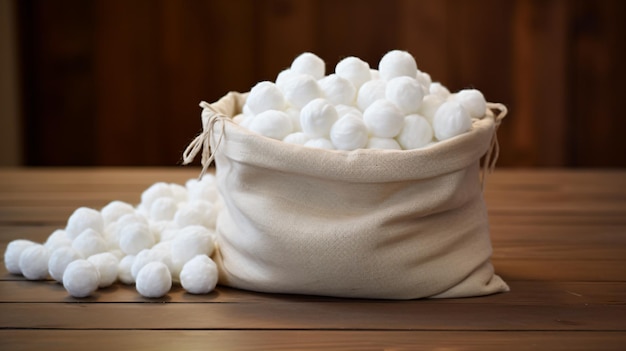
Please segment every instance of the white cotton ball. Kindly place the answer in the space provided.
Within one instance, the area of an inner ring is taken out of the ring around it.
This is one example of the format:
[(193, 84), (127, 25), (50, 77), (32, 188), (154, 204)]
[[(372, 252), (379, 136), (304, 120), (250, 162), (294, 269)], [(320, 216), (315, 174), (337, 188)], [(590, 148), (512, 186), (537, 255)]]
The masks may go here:
[(416, 77), (415, 77), (420, 84), (424, 90), (425, 93), (429, 93), (429, 88), (432, 82), (431, 76), (428, 73), (424, 72), (418, 70)]
[(300, 120), (303, 132), (309, 137), (314, 138), (325, 137), (329, 135), (330, 129), (337, 120), (338, 116), (336, 109), (326, 99), (315, 99), (302, 108), (300, 116)]
[(136, 255), (131, 268), (131, 274), (134, 279), (136, 279), (140, 270), (147, 264), (151, 262), (160, 262), (166, 264), (171, 271), (174, 266), (171, 254), (171, 244), (161, 247), (157, 249), (145, 249), (140, 252)]
[(171, 220), (174, 216), (177, 210), (178, 206), (177, 202), (174, 198), (168, 197), (162, 197), (155, 200), (151, 205), (149, 215), (152, 220), (158, 221), (167, 220)]
[(351, 114), (347, 114), (335, 122), (330, 131), (330, 139), (335, 148), (341, 150), (353, 150), (363, 148), (367, 145), (368, 139), (368, 131), (366, 126), (362, 119), (356, 115)]
[(179, 228), (183, 228), (192, 225), (200, 225), (209, 228), (214, 228), (217, 220), (217, 209), (211, 202), (202, 200), (194, 200), (180, 206), (174, 218), (175, 225)]
[(48, 262), (50, 255), (49, 250), (41, 244), (36, 244), (26, 247), (21, 254), (19, 260), (19, 267), (21, 272), (24, 277), (30, 280), (44, 280), (48, 275)]
[(166, 197), (173, 197), (172, 190), (168, 184), (164, 182), (158, 182), (153, 184), (145, 190), (143, 192), (141, 195), (141, 201), (138, 207), (139, 210), (143, 210), (147, 214), (153, 202), (159, 198)]
[(199, 180), (195, 179), (191, 179), (186, 183), (186, 187), (188, 190), (188, 201), (202, 200), (212, 202), (216, 201), (218, 194), (216, 179), (213, 174), (206, 174)]
[(422, 103), (424, 96), (424, 92), (422, 86), (416, 79), (405, 76), (402, 76), (391, 79), (387, 84), (385, 94), (386, 99), (396, 105), (401, 112), (405, 115), (416, 113)]
[(352, 83), (356, 89), (359, 89), (361, 85), (370, 80), (371, 78), (370, 68), (368, 63), (358, 58), (358, 57), (351, 56), (345, 58), (338, 62), (335, 68), (335, 74), (341, 77), (346, 79)]
[(171, 220), (163, 220), (159, 221), (151, 221), (148, 226), (150, 231), (155, 239), (155, 244), (162, 240), (162, 234), (167, 231), (171, 229), (176, 229), (178, 228), (175, 223)]
[(392, 138), (399, 134), (404, 124), (404, 116), (402, 113), (394, 104), (387, 100), (382, 99), (374, 102), (363, 112), (363, 120), (368, 129), (371, 136), (383, 138)]
[(69, 239), (73, 240), (86, 229), (90, 228), (99, 232), (104, 232), (104, 221), (100, 211), (85, 207), (80, 207), (73, 212), (68, 219), (67, 225), (65, 230)]
[(473, 89), (464, 89), (449, 97), (454, 101), (458, 102), (469, 113), (470, 117), (475, 118), (479, 118), (483, 117), (486, 113), (486, 101), (483, 95), (479, 90)]
[(314, 148), (330, 150), (334, 150), (335, 148), (331, 141), (329, 139), (325, 138), (321, 137), (323, 138), (313, 138), (308, 140), (304, 145), (304, 146)]
[(424, 117), (432, 124), (433, 119), (435, 114), (438, 109), (446, 100), (437, 95), (432, 94), (430, 95), (426, 95), (423, 100), (420, 106), (418, 113)]
[(100, 280), (100, 275), (95, 265), (84, 259), (79, 259), (70, 263), (66, 268), (62, 279), (64, 288), (67, 290), (70, 295), (77, 298), (81, 298), (89, 296), (97, 290)]
[(127, 254), (136, 254), (142, 250), (152, 247), (155, 242), (154, 237), (147, 224), (139, 223), (131, 223), (120, 229), (119, 246), (122, 251)]
[(57, 229), (49, 236), (44, 244), (45, 247), (51, 252), (58, 248), (63, 247), (68, 247), (72, 245), (72, 242), (67, 235), (66, 231), (61, 229)]
[(283, 93), (289, 105), (298, 109), (301, 109), (312, 100), (323, 97), (323, 93), (318, 83), (313, 76), (301, 74), (299, 74), (285, 81), (283, 85)]
[(131, 224), (136, 223), (142, 224), (147, 226), (148, 222), (147, 218), (142, 215), (138, 212), (133, 213), (124, 215), (118, 219), (112, 229), (117, 229), (115, 234), (118, 241), (122, 229)]
[(205, 255), (197, 255), (186, 263), (183, 267), (180, 273), (180, 281), (182, 286), (188, 293), (195, 294), (206, 294), (214, 290), (218, 280), (218, 271), (215, 262)]
[(170, 183), (172, 184), (169, 184), (171, 191), (173, 195), (173, 198), (177, 203), (184, 202), (188, 200), (188, 192), (185, 186), (178, 184), (174, 183)]
[(108, 251), (115, 256), (118, 260), (118, 262), (120, 261), (126, 256), (121, 250), (117, 249), (113, 249), (113, 250)]
[(303, 132), (296, 132), (288, 135), (282, 141), (290, 144), (303, 145), (309, 140), (309, 137)]
[(433, 95), (436, 95), (445, 100), (446, 99), (451, 95), (450, 91), (444, 86), (439, 82), (432, 82), (429, 87), (429, 93)]
[(212, 254), (215, 248), (214, 243), (214, 232), (202, 226), (189, 226), (180, 230), (177, 236), (172, 239), (170, 248), (172, 260), (175, 266), (181, 267), (194, 256), (202, 254), (209, 256)]
[(292, 132), (298, 132), (302, 131), (300, 123), (300, 110), (296, 108), (292, 107), (290, 107), (284, 112), (288, 115), (292, 125)]
[(101, 234), (94, 230), (90, 228), (85, 230), (72, 241), (72, 248), (78, 252), (84, 257), (88, 257), (95, 254), (107, 251), (108, 246)]
[(380, 99), (384, 99), (386, 94), (386, 87), (387, 83), (383, 80), (371, 80), (364, 83), (360, 88), (358, 92), (357, 101), (357, 105), (360, 110), (364, 111), (374, 102)]
[(368, 149), (381, 149), (396, 150), (400, 150), (402, 149), (398, 142), (394, 139), (392, 138), (388, 138), (370, 137), (370, 138), (366, 147)]
[(10, 242), (7, 246), (4, 256), (4, 260), (5, 266), (8, 272), (12, 274), (22, 274), (19, 263), (22, 252), (27, 248), (38, 244), (30, 240), (18, 239)]
[(293, 131), (292, 121), (286, 112), (275, 110), (267, 110), (257, 115), (256, 115), (247, 127), (249, 130), (269, 138), (280, 140)]
[[(286, 83), (290, 80), (302, 74), (300, 73), (295, 72), (290, 69), (285, 69), (280, 72), (279, 73), (276, 78), (275, 81), (276, 86), (284, 93), (286, 90)], [(245, 111), (244, 112), (245, 114), (249, 114)]]
[(112, 253), (108, 252), (105, 252), (90, 256), (87, 260), (95, 266), (99, 273), (100, 277), (98, 287), (103, 288), (107, 287), (111, 285), (117, 280), (118, 272), (119, 260), (117, 256)]
[(250, 91), (246, 100), (246, 104), (254, 115), (256, 115), (269, 110), (284, 110), (286, 107), (286, 102), (285, 97), (279, 88), (274, 83), (267, 81), (261, 81), (254, 86)]
[(131, 270), (136, 257), (135, 255), (125, 255), (120, 261), (118, 268), (118, 279), (124, 284), (129, 285), (135, 283), (135, 279), (132, 274)]
[(104, 221), (105, 226), (118, 220), (122, 216), (127, 214), (131, 214), (135, 212), (135, 208), (131, 205), (125, 202), (116, 200), (111, 202), (105, 206), (100, 211)]
[(143, 296), (149, 298), (158, 298), (164, 296), (171, 288), (172, 284), (172, 280), (170, 272), (167, 266), (161, 262), (150, 262), (143, 267), (138, 273), (136, 281), (136, 290)]
[(48, 271), (51, 277), (58, 282), (62, 283), (63, 277), (65, 271), (67, 266), (72, 262), (79, 259), (83, 259), (83, 256), (71, 247), (62, 247), (52, 251), (48, 261)]
[(318, 81), (320, 87), (324, 93), (326, 99), (331, 103), (335, 105), (343, 104), (348, 105), (352, 105), (355, 101), (357, 92), (355, 86), (348, 80), (335, 74), (331, 74), (323, 78)]
[(416, 114), (405, 116), (404, 121), (404, 127), (396, 139), (404, 150), (417, 149), (425, 146), (431, 142), (433, 137), (433, 131), (430, 124), (423, 116)]
[(292, 72), (303, 74), (307, 74), (312, 76), (316, 79), (321, 79), (325, 74), (326, 69), (325, 63), (321, 58), (314, 54), (309, 52), (304, 52), (294, 59), (292, 63), (290, 68)]
[(472, 122), (469, 113), (458, 103), (454, 101), (447, 101), (440, 106), (435, 115), (433, 121), (433, 128), (435, 136), (440, 141), (448, 139), (466, 132), (471, 129)]
[(357, 116), (362, 119), (362, 113), (357, 107), (349, 105), (345, 105), (341, 104), (340, 105), (336, 105), (335, 108), (338, 114), (339, 119), (340, 118), (348, 114), (352, 114)]
[(381, 79), (380, 72), (376, 69), (370, 69), (370, 72), (371, 80), (379, 80)]
[(405, 76), (415, 78), (417, 74), (417, 65), (413, 56), (409, 52), (398, 50), (392, 50), (385, 54), (380, 60), (378, 69), (382, 78), (383, 79), (388, 81), (396, 77)]

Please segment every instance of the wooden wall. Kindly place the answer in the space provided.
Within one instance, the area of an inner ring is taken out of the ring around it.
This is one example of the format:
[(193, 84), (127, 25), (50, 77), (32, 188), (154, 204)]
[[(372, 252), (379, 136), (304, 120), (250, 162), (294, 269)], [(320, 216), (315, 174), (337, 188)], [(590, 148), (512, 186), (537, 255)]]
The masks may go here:
[(396, 48), (408, 50), (416, 57), (419, 67), (454, 91), (468, 86), (480, 89), (490, 101), (505, 103), (511, 109), (498, 134), (502, 148), (499, 166), (626, 167), (626, 125), (623, 106), (625, 91), (624, 53), (626, 13), (625, 2), (619, 0), (581, 1), (553, 0), (381, 0), (132, 0), (22, 0), (18, 1), (22, 72), (25, 163), (29, 165), (176, 165), (185, 146), (200, 129), (198, 101), (214, 101), (230, 90), (246, 91), (258, 81), (271, 79), (299, 53), (310, 50), (325, 59), (331, 70), (342, 57), (356, 55), (376, 66), (383, 53)]

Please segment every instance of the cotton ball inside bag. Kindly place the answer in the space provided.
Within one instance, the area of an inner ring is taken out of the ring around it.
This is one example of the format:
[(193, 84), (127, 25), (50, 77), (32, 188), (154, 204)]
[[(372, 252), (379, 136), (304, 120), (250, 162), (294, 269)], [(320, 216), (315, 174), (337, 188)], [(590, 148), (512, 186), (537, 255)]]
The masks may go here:
[(373, 149), (396, 150), (403, 150), (399, 144), (396, 140), (392, 138), (388, 138), (370, 137), (370, 138), (366, 147), (368, 149)]
[(304, 145), (309, 139), (309, 137), (303, 132), (296, 132), (288, 135), (283, 139), (283, 142), (291, 144), (300, 145)]
[(62, 279), (64, 288), (67, 290), (70, 295), (77, 298), (81, 298), (89, 296), (96, 291), (100, 282), (100, 275), (95, 265), (84, 259), (79, 259), (70, 263), (66, 268)]
[(382, 78), (383, 79), (389, 81), (394, 78), (402, 76), (406, 76), (414, 78), (416, 77), (418, 71), (416, 62), (413, 56), (409, 52), (398, 50), (392, 50), (385, 54), (380, 60), (378, 69)]
[(405, 76), (401, 76), (391, 79), (386, 86), (385, 95), (386, 99), (396, 105), (401, 112), (405, 115), (417, 113), (419, 108), (422, 103), (424, 96), (424, 92), (422, 86), (416, 79)]
[(83, 256), (71, 247), (62, 247), (52, 251), (48, 261), (48, 271), (51, 277), (58, 282), (62, 282), (64, 273), (68, 265), (72, 262), (79, 259), (83, 259)]
[(317, 81), (313, 76), (304, 74), (299, 74), (286, 80), (282, 85), (282, 91), (289, 105), (298, 109), (301, 109), (312, 100), (323, 97), (323, 93)]
[(250, 91), (246, 100), (246, 104), (254, 115), (257, 115), (269, 110), (284, 110), (286, 107), (286, 102), (285, 97), (279, 88), (274, 83), (267, 81), (263, 81), (256, 84)]
[(22, 239), (12, 241), (8, 244), (4, 254), (4, 260), (5, 266), (8, 272), (12, 274), (22, 274), (19, 264), (20, 257), (23, 251), (27, 248), (37, 244), (33, 241)]
[(371, 104), (363, 113), (363, 120), (368, 129), (371, 136), (382, 138), (393, 138), (399, 134), (404, 124), (404, 116), (400, 110), (392, 103), (388, 100), (380, 99)]
[(337, 121), (338, 115), (336, 109), (327, 100), (319, 98), (312, 101), (303, 108), (300, 115), (300, 122), (304, 133), (311, 138), (327, 137), (333, 124)]
[(433, 128), (435, 136), (438, 140), (443, 141), (459, 135), (468, 131), (471, 129), (472, 123), (469, 113), (458, 103), (454, 101), (447, 101), (440, 106), (433, 119)]
[(101, 234), (94, 230), (90, 228), (85, 230), (72, 241), (72, 248), (82, 255), (84, 257), (88, 257), (95, 254), (107, 251), (108, 246)]
[(483, 95), (479, 90), (473, 89), (464, 89), (452, 95), (450, 99), (457, 102), (469, 113), (470, 117), (475, 118), (480, 118), (484, 116), (486, 112), (486, 101)]
[(313, 138), (308, 140), (304, 145), (304, 146), (308, 147), (321, 149), (332, 150), (336, 149), (332, 142), (329, 139), (322, 137), (318, 138)]
[(349, 105), (345, 105), (341, 104), (340, 105), (336, 105), (335, 108), (339, 117), (340, 118), (348, 114), (352, 114), (359, 117), (359, 118), (363, 118), (362, 113), (357, 107)]
[(430, 84), (429, 89), (429, 93), (433, 95), (436, 95), (445, 100), (446, 99), (451, 95), (450, 91), (444, 86), (439, 82), (434, 82)]
[(418, 113), (424, 117), (432, 124), (435, 114), (438, 109), (446, 100), (442, 98), (438, 95), (430, 94), (431, 95), (426, 95), (423, 99), (422, 103), (419, 108)]
[(320, 87), (323, 92), (325, 97), (331, 104), (338, 105), (342, 104), (347, 105), (352, 105), (355, 101), (357, 92), (356, 89), (352, 83), (346, 79), (335, 74), (331, 74), (323, 78), (318, 81)]
[(383, 80), (370, 80), (362, 85), (359, 90), (357, 97), (357, 105), (360, 110), (364, 111), (374, 102), (380, 99), (384, 99), (386, 94), (386, 89), (387, 83)]
[(172, 283), (171, 274), (167, 266), (161, 262), (150, 262), (143, 267), (138, 273), (136, 281), (136, 290), (143, 296), (149, 298), (158, 298), (164, 296), (171, 289)]
[(326, 67), (324, 62), (321, 58), (314, 54), (309, 52), (304, 52), (295, 58), (292, 63), (290, 67), (291, 71), (297, 73), (310, 75), (319, 80), (325, 76)]
[(215, 262), (206, 255), (197, 255), (187, 262), (183, 267), (180, 273), (180, 282), (182, 286), (188, 293), (195, 294), (206, 294), (214, 290), (218, 280), (218, 271)]
[(104, 221), (100, 211), (85, 207), (80, 207), (73, 212), (69, 217), (65, 230), (69, 239), (73, 240), (85, 230), (90, 228), (99, 232), (104, 232)]
[(293, 131), (293, 127), (291, 119), (285, 112), (276, 110), (267, 110), (254, 117), (247, 127), (249, 130), (269, 138), (280, 140)]
[(404, 117), (404, 126), (401, 132), (396, 138), (402, 149), (407, 150), (420, 148), (429, 144), (433, 138), (433, 131), (431, 125), (424, 117), (417, 114), (414, 114)]
[(87, 261), (94, 265), (98, 271), (100, 279), (99, 278), (98, 288), (103, 288), (107, 287), (111, 285), (117, 280), (118, 272), (119, 261), (117, 257), (112, 253), (108, 252), (105, 252), (93, 255), (87, 258)]
[(347, 114), (335, 122), (332, 127), (330, 133), (330, 139), (335, 148), (341, 150), (353, 150), (362, 148), (366, 146), (368, 141), (368, 131), (366, 126), (362, 119), (356, 115), (352, 114)]
[(50, 255), (49, 250), (41, 244), (34, 244), (36, 245), (31, 245), (25, 248), (22, 252), (19, 259), (19, 267), (23, 276), (29, 280), (44, 280), (48, 275), (48, 262)]
[(345, 58), (338, 62), (335, 68), (335, 74), (349, 81), (353, 84), (356, 89), (360, 89), (361, 85), (370, 80), (371, 78), (370, 68), (368, 63), (358, 58), (359, 57), (350, 56)]

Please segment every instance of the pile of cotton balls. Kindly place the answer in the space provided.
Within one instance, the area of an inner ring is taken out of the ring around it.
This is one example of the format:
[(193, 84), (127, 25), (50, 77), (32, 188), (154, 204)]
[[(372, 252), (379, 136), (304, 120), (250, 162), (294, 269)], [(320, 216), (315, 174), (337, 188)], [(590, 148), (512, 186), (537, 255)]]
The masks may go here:
[(238, 124), (264, 136), (289, 143), (327, 149), (352, 150), (364, 148), (377, 149), (415, 149), (428, 146), (435, 142), (452, 138), (470, 130), (472, 126), (472, 118), (482, 118), (486, 111), (486, 101), (480, 90), (468, 89), (451, 94), (447, 88), (438, 82), (433, 82), (428, 74), (419, 70), (413, 56), (406, 51), (394, 50), (384, 55), (378, 64), (378, 70), (370, 68), (369, 64), (356, 57), (346, 57), (337, 64), (333, 74), (325, 75), (326, 67), (325, 62), (313, 53), (304, 53), (295, 58), (290, 67), (280, 72), (275, 82), (261, 81), (251, 89), (241, 113), (233, 118)]
[(42, 280), (50, 277), (62, 284), (72, 297), (87, 297), (100, 288), (108, 287), (117, 281), (127, 284), (135, 284), (137, 291), (143, 296), (151, 298), (162, 297), (170, 291), (173, 283), (179, 282), (186, 291), (193, 294), (206, 294), (214, 289), (218, 279), (217, 266), (210, 257), (215, 249), (215, 228), (217, 216), (223, 206), (212, 174), (207, 174), (201, 180), (191, 179), (184, 185), (160, 182), (153, 184), (142, 193), (140, 205), (136, 206), (120, 201), (114, 201), (99, 210), (83, 207), (76, 209), (68, 219), (66, 227), (53, 232), (43, 244), (21, 239), (10, 242), (5, 251), (4, 260), (7, 270), (13, 274), (21, 274), (29, 280)]

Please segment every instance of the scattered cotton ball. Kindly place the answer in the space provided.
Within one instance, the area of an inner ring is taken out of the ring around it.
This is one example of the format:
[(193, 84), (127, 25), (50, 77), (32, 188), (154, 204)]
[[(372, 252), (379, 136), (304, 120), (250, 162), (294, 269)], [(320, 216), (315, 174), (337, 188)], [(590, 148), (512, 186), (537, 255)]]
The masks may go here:
[(290, 144), (303, 145), (309, 140), (309, 137), (303, 132), (295, 132), (297, 133), (292, 133), (286, 136), (283, 140), (283, 142), (290, 143)]
[(432, 95), (426, 95), (423, 100), (420, 106), (418, 113), (424, 117), (432, 124), (433, 119), (437, 109), (446, 101), (438, 95), (430, 94)]
[(178, 206), (177, 202), (174, 198), (168, 197), (162, 197), (155, 200), (151, 205), (149, 215), (151, 219), (156, 221), (171, 220), (174, 216), (177, 210)]
[(199, 225), (209, 228), (214, 228), (217, 216), (217, 212), (216, 212), (213, 204), (207, 201), (199, 200), (195, 200), (180, 206), (174, 218), (174, 222), (178, 228), (183, 228), (188, 226)]
[(178, 203), (187, 201), (188, 199), (188, 192), (185, 186), (179, 184), (173, 183), (172, 182), (169, 186), (173, 195), (173, 199)]
[(134, 255), (128, 255), (123, 257), (120, 261), (118, 268), (118, 279), (124, 284), (129, 285), (135, 283), (135, 279), (132, 274), (131, 270), (136, 256)]
[(470, 117), (475, 118), (480, 118), (484, 116), (486, 112), (486, 101), (483, 95), (479, 90), (473, 89), (465, 89), (458, 92), (450, 97), (452, 100), (457, 102), (469, 113)]
[(104, 224), (107, 225), (116, 221), (122, 216), (127, 214), (131, 214), (135, 212), (135, 208), (131, 205), (125, 202), (116, 200), (109, 203), (105, 206), (100, 211), (104, 221)]
[(90, 256), (87, 260), (95, 266), (98, 271), (100, 277), (98, 287), (101, 288), (107, 287), (113, 284), (117, 280), (118, 272), (119, 258), (112, 253), (108, 252), (104, 252), (94, 255)]
[(62, 247), (52, 251), (48, 261), (48, 271), (51, 277), (58, 282), (63, 282), (63, 276), (67, 266), (72, 262), (79, 259), (83, 259), (83, 256), (71, 247)]
[(151, 206), (153, 202), (159, 198), (166, 197), (170, 197), (170, 198), (174, 196), (172, 190), (168, 184), (164, 182), (158, 182), (153, 184), (144, 191), (141, 195), (141, 201), (137, 209), (144, 211), (145, 214), (148, 214)]
[(136, 254), (142, 250), (153, 246), (155, 242), (154, 237), (147, 224), (139, 223), (131, 223), (120, 229), (119, 246), (122, 251), (127, 254)]
[(387, 84), (385, 94), (386, 99), (396, 105), (401, 112), (405, 115), (416, 113), (422, 103), (424, 92), (422, 86), (416, 79), (405, 76), (401, 76), (391, 79)]
[(63, 285), (70, 295), (77, 298), (87, 297), (97, 290), (100, 280), (100, 275), (95, 265), (84, 259), (78, 259), (68, 264), (63, 275)]
[(370, 80), (371, 78), (370, 68), (368, 63), (358, 58), (358, 57), (351, 56), (345, 58), (338, 62), (335, 68), (335, 73), (339, 76), (346, 79), (352, 83), (356, 89), (359, 89), (365, 82)]
[(363, 120), (368, 129), (370, 134), (375, 137), (386, 138), (392, 138), (399, 134), (404, 124), (404, 117), (402, 113), (394, 104), (387, 100), (382, 99), (374, 102), (363, 112)]
[(292, 63), (290, 68), (292, 72), (303, 74), (307, 74), (312, 76), (316, 79), (321, 79), (325, 74), (326, 69), (325, 63), (321, 58), (314, 54), (309, 52), (304, 52), (294, 59)]
[(324, 93), (325, 98), (331, 103), (335, 105), (343, 104), (348, 105), (352, 105), (355, 100), (357, 92), (355, 86), (348, 80), (335, 74), (331, 74), (323, 78), (318, 81), (320, 87)]
[(188, 292), (192, 294), (206, 294), (212, 291), (216, 286), (218, 279), (218, 271), (215, 262), (205, 255), (197, 255), (187, 262), (183, 267), (180, 273), (180, 281), (183, 288)]
[(199, 180), (195, 179), (191, 179), (185, 183), (188, 190), (188, 201), (203, 200), (213, 202), (217, 200), (218, 194), (216, 179), (213, 174), (206, 174)]
[(325, 138), (312, 138), (307, 141), (307, 142), (303, 145), (307, 147), (316, 148), (330, 150), (334, 150), (335, 148), (331, 141), (329, 139)]
[(19, 263), (22, 252), (27, 248), (34, 245), (38, 245), (34, 242), (29, 240), (19, 239), (10, 242), (7, 246), (4, 256), (4, 260), (5, 266), (8, 272), (12, 274), (22, 274)]
[(392, 50), (385, 54), (380, 60), (378, 69), (382, 78), (383, 79), (389, 81), (394, 78), (404, 76), (415, 78), (417, 74), (417, 65), (413, 56), (409, 52), (398, 50)]
[(151, 221), (148, 226), (150, 231), (155, 239), (155, 244), (162, 240), (162, 233), (168, 230), (173, 229), (177, 229), (176, 224), (171, 220), (163, 220), (159, 221)]
[(366, 147), (368, 149), (381, 149), (396, 150), (400, 150), (402, 149), (398, 142), (394, 139), (392, 138), (388, 138), (370, 137), (370, 138)]
[(267, 110), (254, 117), (248, 126), (249, 130), (264, 136), (274, 139), (282, 140), (287, 135), (293, 131), (292, 122), (290, 118), (285, 112), (277, 110)]
[(95, 254), (107, 251), (108, 246), (101, 234), (94, 230), (90, 228), (85, 230), (72, 241), (72, 248), (82, 255), (84, 257), (88, 257)]
[(336, 105), (335, 108), (338, 114), (339, 119), (340, 118), (348, 114), (352, 114), (357, 116), (362, 119), (362, 113), (357, 107), (353, 106), (340, 104), (341, 105)]
[(161, 262), (150, 262), (143, 267), (138, 273), (136, 281), (136, 290), (143, 296), (149, 298), (158, 298), (164, 296), (171, 288), (172, 284), (172, 280), (170, 272), (167, 266)]
[(19, 257), (19, 269), (24, 277), (30, 280), (40, 280), (45, 279), (48, 275), (48, 262), (50, 254), (47, 248), (41, 244), (33, 244), (35, 245), (30, 245), (24, 248)]
[(471, 129), (472, 122), (469, 113), (458, 103), (454, 101), (447, 101), (440, 106), (435, 115), (433, 121), (433, 128), (435, 136), (440, 141), (448, 139), (466, 132)]
[(214, 232), (202, 226), (189, 226), (180, 230), (177, 236), (172, 239), (171, 246), (171, 254), (172, 260), (175, 266), (181, 267), (190, 259), (197, 255), (202, 254), (210, 256), (214, 250)]
[(315, 99), (302, 108), (300, 116), (300, 120), (303, 132), (308, 136), (312, 138), (327, 137), (332, 126), (337, 120), (338, 116), (336, 109), (326, 99)]
[(323, 97), (323, 93), (314, 77), (309, 75), (300, 74), (290, 78), (283, 85), (283, 93), (288, 103), (293, 107), (301, 109), (312, 100)]
[(347, 114), (335, 122), (332, 127), (330, 133), (330, 140), (335, 147), (340, 150), (353, 150), (365, 147), (368, 141), (368, 131), (366, 125), (360, 117), (352, 114)]
[(432, 82), (430, 86), (429, 87), (429, 93), (435, 95), (436, 95), (445, 100), (446, 99), (451, 95), (450, 91), (444, 86), (439, 82)]
[(387, 83), (383, 80), (371, 80), (364, 83), (360, 88), (358, 92), (357, 101), (357, 106), (361, 111), (365, 111), (371, 104), (377, 100), (385, 98), (386, 92), (386, 87)]
[(104, 232), (104, 221), (100, 211), (85, 207), (80, 207), (73, 212), (68, 219), (67, 225), (65, 230), (69, 239), (73, 240), (86, 229), (90, 228), (99, 232)]
[(127, 255), (124, 253), (119, 249), (115, 249), (113, 250), (108, 251), (115, 256), (118, 260), (119, 261), (120, 261)]
[(131, 268), (131, 274), (135, 280), (136, 279), (140, 270), (147, 264), (151, 262), (160, 262), (166, 264), (170, 270), (174, 267), (171, 254), (171, 244), (164, 247), (161, 247), (157, 249), (145, 249), (141, 251), (136, 255)]
[(425, 146), (431, 142), (433, 137), (433, 131), (431, 125), (424, 117), (417, 114), (413, 114), (405, 117), (404, 120), (404, 127), (396, 139), (404, 150), (417, 149)]
[(284, 110), (287, 103), (283, 94), (279, 88), (274, 83), (267, 81), (263, 81), (256, 84), (251, 90), (246, 100), (246, 104), (254, 115), (257, 115), (269, 110)]
[(66, 231), (61, 229), (57, 229), (49, 236), (44, 244), (45, 247), (51, 252), (58, 248), (63, 247), (68, 247), (72, 245), (72, 242), (67, 235)]

